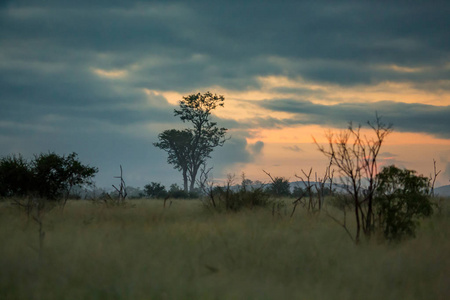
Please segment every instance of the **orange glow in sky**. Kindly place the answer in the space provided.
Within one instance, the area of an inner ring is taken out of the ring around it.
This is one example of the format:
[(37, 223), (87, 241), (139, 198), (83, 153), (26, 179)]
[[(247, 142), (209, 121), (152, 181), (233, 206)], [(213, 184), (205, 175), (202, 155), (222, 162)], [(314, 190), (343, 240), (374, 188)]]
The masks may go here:
[[(282, 95), (270, 92), (272, 88), (277, 86), (306, 88), (315, 91), (323, 91), (322, 98), (318, 100), (314, 96), (309, 100), (323, 104), (332, 104), (356, 101), (372, 102), (386, 100), (396, 101), (406, 103), (419, 103), (437, 105), (450, 105), (450, 94), (438, 90), (427, 92), (415, 89), (412, 85), (407, 83), (401, 84), (385, 82), (375, 86), (364, 86), (353, 88), (344, 88), (336, 86), (314, 85), (309, 85), (303, 82), (294, 82), (284, 78), (261, 78), (264, 87), (261, 91), (244, 93), (240, 95), (236, 93), (229, 93), (231, 99), (226, 104), (228, 108), (216, 113), (221, 117), (244, 121), (248, 117), (256, 117), (289, 118), (289, 113), (276, 113), (256, 107), (250, 100), (256, 101), (265, 99), (286, 98), (294, 95)], [(320, 176), (328, 164), (327, 160), (318, 150), (313, 141), (313, 136), (318, 143), (327, 143), (326, 134), (329, 130), (338, 133), (341, 129), (324, 127), (317, 125), (305, 125), (279, 128), (254, 128), (249, 130), (248, 144), (253, 144), (259, 141), (264, 142), (264, 147), (261, 153), (251, 163), (235, 165), (229, 168), (228, 173), (239, 174), (244, 171), (248, 178), (267, 182), (269, 178), (261, 170), (265, 170), (276, 176), (284, 176), (293, 181), (300, 180), (294, 176), (301, 173), (301, 169), (307, 171), (311, 168)], [(450, 140), (423, 133), (396, 131), (394, 123), (394, 130), (386, 139), (381, 151), (387, 154), (379, 158), (379, 166), (394, 164), (401, 167), (415, 170), (420, 174), (429, 175), (433, 169), (433, 159), (437, 160), (438, 167), (445, 168), (447, 163), (450, 159)], [(372, 130), (363, 126), (362, 135), (372, 136)], [(448, 179), (438, 177), (438, 184), (447, 184)], [(241, 99), (246, 100), (238, 105)]]
[[(387, 81), (372, 85), (364, 85), (347, 87), (330, 84), (321, 84), (308, 82), (301, 78), (291, 79), (281, 76), (258, 77), (261, 87), (242, 91), (229, 90), (216, 86), (210, 87), (201, 92), (210, 91), (225, 96), (225, 107), (214, 110), (214, 115), (224, 119), (231, 119), (240, 122), (248, 122), (255, 118), (290, 119), (294, 114), (286, 112), (271, 111), (257, 105), (258, 101), (266, 100), (285, 99), (301, 100), (324, 105), (333, 105), (341, 103), (353, 103), (357, 102), (366, 103), (382, 101), (386, 100), (405, 103), (419, 103), (440, 106), (450, 105), (450, 94), (438, 88), (428, 90), (416, 88), (412, 83), (396, 83)], [(241, 163), (229, 166), (226, 172), (238, 175), (245, 171), (247, 177), (254, 180), (267, 181), (268, 177), (262, 170), (266, 170), (275, 176), (282, 176), (298, 181), (294, 174), (300, 174), (301, 169), (307, 170), (311, 168), (320, 175), (328, 164), (327, 160), (318, 150), (313, 138), (319, 143), (327, 143), (326, 133), (330, 130), (336, 134), (343, 129), (325, 127), (320, 125), (284, 126), (277, 128), (265, 128), (253, 127), (246, 129), (247, 133), (246, 141), (249, 146), (261, 141), (265, 144), (261, 152), (254, 157), (253, 161), (245, 164)], [(444, 168), (450, 159), (450, 140), (423, 133), (396, 131), (394, 123), (394, 131), (386, 139), (382, 148), (383, 156), (379, 158), (380, 166), (392, 164), (407, 168), (416, 170), (420, 173), (428, 175), (432, 169), (433, 158)], [(170, 91), (154, 91), (146, 90), (146, 93), (160, 95), (164, 97), (170, 104), (176, 106), (184, 95)], [(409, 68), (393, 65), (381, 67), (399, 72), (406, 73), (420, 72), (420, 69)], [(363, 136), (372, 136), (372, 130), (363, 126), (361, 132)], [(437, 181), (446, 185), (445, 177)], [(347, 123), (343, 123), (341, 127), (346, 128)], [(229, 133), (233, 136), (233, 129)], [(284, 90), (279, 88), (288, 88)]]

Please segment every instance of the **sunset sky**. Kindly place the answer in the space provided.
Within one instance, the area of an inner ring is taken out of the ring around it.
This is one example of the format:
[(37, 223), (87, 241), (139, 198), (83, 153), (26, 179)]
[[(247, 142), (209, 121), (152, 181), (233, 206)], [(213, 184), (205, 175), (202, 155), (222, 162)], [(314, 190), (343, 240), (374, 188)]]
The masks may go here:
[(325, 131), (345, 128), (349, 121), (364, 124), (379, 114), (384, 122), (393, 124), (394, 133), (388, 136), (380, 157), (380, 165), (395, 164), (428, 176), (433, 170), (433, 158), (441, 171), (437, 185), (448, 185), (450, 176), (450, 1), (234, 1), (162, 1), (70, 0), (24, 1), (0, 1), (0, 156), (19, 153), (30, 159), (36, 153), (52, 151), (61, 154), (77, 152), (81, 161), (100, 168), (95, 181), (100, 188), (117, 184), (119, 165), (123, 166), (125, 179), (128, 185), (139, 187), (153, 181), (168, 185), (182, 182), (181, 174), (168, 165), (166, 153), (152, 145), (163, 130), (188, 126), (172, 115), (182, 96), (209, 91), (225, 96), (225, 107), (217, 109), (214, 116), (219, 125), (229, 129), (226, 145), (215, 151), (209, 163), (217, 180), (225, 178), (228, 173), (239, 175), (244, 171), (249, 179), (266, 181), (270, 180), (262, 170), (296, 181), (295, 175), (311, 168), (321, 176), (327, 162), (313, 142), (313, 137), (323, 143)]

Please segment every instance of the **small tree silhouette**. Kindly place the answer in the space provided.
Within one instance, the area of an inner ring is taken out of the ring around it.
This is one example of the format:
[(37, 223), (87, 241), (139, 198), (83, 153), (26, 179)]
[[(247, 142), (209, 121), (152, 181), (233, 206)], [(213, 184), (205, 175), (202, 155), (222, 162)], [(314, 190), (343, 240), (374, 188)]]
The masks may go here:
[(378, 164), (377, 159), (385, 139), (392, 131), (392, 124), (387, 125), (382, 122), (380, 117), (377, 115), (374, 123), (368, 122), (368, 124), (373, 131), (374, 137), (369, 137), (361, 134), (361, 125), (355, 128), (350, 121), (348, 129), (336, 134), (330, 131), (327, 135), (328, 143), (327, 147), (321, 145), (314, 139), (319, 151), (329, 158), (332, 166), (336, 167), (341, 176), (340, 179), (347, 192), (353, 200), (353, 206), (356, 223), (355, 243), (359, 243), (361, 231), (368, 237), (375, 231), (374, 193), (376, 188), (376, 176), (378, 172)]
[(226, 140), (225, 135), (227, 129), (218, 127), (216, 122), (211, 121), (211, 113), (218, 107), (224, 107), (224, 98), (223, 96), (207, 92), (204, 94), (199, 93), (186, 96), (179, 103), (180, 109), (174, 109), (174, 115), (179, 116), (182, 121), (190, 123), (193, 127), (182, 131), (174, 130), (169, 130), (165, 131), (159, 135), (159, 141), (153, 145), (169, 153), (168, 162), (183, 172), (184, 188), (187, 193), (187, 183), (189, 180), (189, 191), (194, 191), (197, 176), (200, 169), (206, 162), (214, 148), (218, 146), (223, 146)]

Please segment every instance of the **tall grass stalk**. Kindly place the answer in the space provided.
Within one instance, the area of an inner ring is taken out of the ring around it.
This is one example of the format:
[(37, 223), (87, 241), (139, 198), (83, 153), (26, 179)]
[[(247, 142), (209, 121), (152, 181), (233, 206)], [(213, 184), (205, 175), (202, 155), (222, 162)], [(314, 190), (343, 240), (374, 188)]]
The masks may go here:
[(176, 200), (170, 208), (164, 209), (161, 201), (136, 200), (134, 206), (105, 208), (82, 201), (69, 201), (63, 213), (55, 209), (47, 214), (44, 223), (46, 238), (41, 260), (35, 250), (38, 242), (38, 227), (21, 212), (6, 202), (0, 204), (0, 299), (401, 299), (448, 299), (450, 293), (450, 212), (448, 205), (443, 207), (441, 213), (423, 221), (416, 238), (394, 245), (386, 243), (366, 242), (356, 247), (347, 237), (345, 231), (324, 214), (311, 215), (300, 209), (292, 217), (280, 215), (272, 216), (271, 209), (244, 210), (236, 213), (216, 213), (206, 210), (199, 201)]

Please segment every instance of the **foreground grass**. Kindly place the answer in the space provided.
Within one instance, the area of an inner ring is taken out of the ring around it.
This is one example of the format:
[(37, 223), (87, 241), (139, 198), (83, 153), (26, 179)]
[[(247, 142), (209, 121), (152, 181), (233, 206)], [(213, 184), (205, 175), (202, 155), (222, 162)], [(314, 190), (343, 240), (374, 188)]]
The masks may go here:
[(37, 224), (6, 202), (0, 205), (0, 299), (448, 299), (450, 294), (450, 210), (445, 206), (442, 213), (422, 222), (416, 238), (396, 245), (365, 242), (358, 246), (352, 244), (345, 231), (325, 215), (310, 216), (300, 210), (291, 219), (283, 214), (272, 216), (271, 210), (258, 210), (229, 214), (215, 214), (205, 210), (198, 201), (175, 201), (170, 208), (163, 209), (160, 201), (130, 201), (136, 206), (125, 208), (102, 208), (83, 201), (69, 202), (64, 211), (52, 210), (45, 217), (45, 241), (41, 260), (36, 251), (38, 241)]

